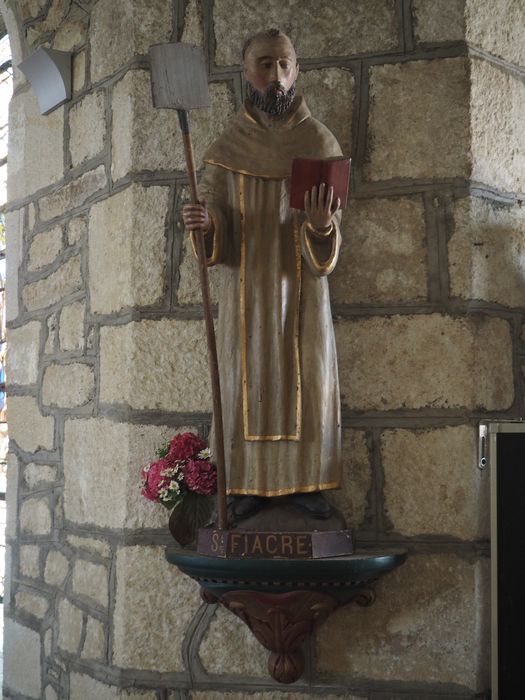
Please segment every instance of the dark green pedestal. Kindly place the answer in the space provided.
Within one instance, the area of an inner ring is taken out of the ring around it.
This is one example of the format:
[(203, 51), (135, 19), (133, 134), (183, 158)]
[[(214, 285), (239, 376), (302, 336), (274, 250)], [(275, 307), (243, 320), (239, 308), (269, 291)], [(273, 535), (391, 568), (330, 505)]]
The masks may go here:
[(331, 612), (342, 605), (354, 602), (365, 607), (374, 601), (373, 584), (382, 576), (403, 563), (407, 553), (400, 550), (377, 551), (365, 550), (352, 555), (322, 559), (289, 560), (275, 559), (225, 559), (207, 556), (170, 547), (166, 551), (167, 560), (200, 584), (202, 598), (208, 603), (220, 603), (244, 621), (262, 645), (271, 652), (268, 661), (268, 669), (273, 678), (282, 683), (292, 683), (302, 675), (304, 668), (302, 644)]

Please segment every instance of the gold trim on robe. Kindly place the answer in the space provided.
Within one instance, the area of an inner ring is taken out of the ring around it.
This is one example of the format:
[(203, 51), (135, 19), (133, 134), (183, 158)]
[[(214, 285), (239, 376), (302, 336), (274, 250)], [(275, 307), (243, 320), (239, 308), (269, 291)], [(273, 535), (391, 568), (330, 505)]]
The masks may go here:
[(323, 238), (319, 238), (316, 242), (322, 244), (323, 246), (330, 245), (330, 252), (327, 259), (322, 262), (318, 262), (318, 255), (314, 252), (310, 236), (312, 235), (309, 231), (306, 222), (303, 223), (301, 229), (302, 239), (304, 244), (307, 261), (313, 272), (320, 276), (329, 275), (334, 269), (338, 260), (341, 241), (341, 238), (337, 221), (333, 221), (333, 227), (331, 232)]
[(317, 491), (336, 489), (340, 487), (340, 482), (324, 483), (298, 487), (274, 490), (248, 489), (227, 489), (227, 495), (256, 495), (264, 497), (271, 497), (288, 495), (294, 493), (309, 493)]

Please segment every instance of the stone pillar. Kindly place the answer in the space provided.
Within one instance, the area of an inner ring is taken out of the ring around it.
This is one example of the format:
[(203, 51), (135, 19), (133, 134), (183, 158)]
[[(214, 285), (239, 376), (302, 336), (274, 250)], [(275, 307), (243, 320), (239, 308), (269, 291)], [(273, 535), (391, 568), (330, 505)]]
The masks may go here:
[(336, 498), (362, 545), (403, 546), (411, 551), (407, 564), (381, 582), (374, 607), (339, 611), (322, 627), (312, 648), (310, 677), (289, 697), (423, 697), (433, 693), (464, 699), (488, 688), (488, 482), (476, 468), (476, 426), (481, 417), (513, 418), (523, 414), (524, 299), (523, 132), (519, 127), (524, 105), (523, 9), (520, 2), (499, 2), (495, 12), (480, 0), (363, 0), (289, 3), (192, 0), (26, 0), (1, 6), (20, 59), (42, 44), (73, 52), (74, 91), (72, 101), (42, 118), (30, 86), (18, 74), (10, 120), (8, 242), (9, 412), (11, 443), (8, 492), (10, 565), (5, 642), (5, 697), (84, 700), (88, 698), (239, 700), (250, 690), (260, 700), (286, 697), (267, 679), (264, 653), (240, 621), (221, 610), (200, 609), (196, 586), (163, 561), (167, 513), (139, 497), (139, 470), (162, 440), (185, 428), (208, 434), (211, 406), (202, 317), (195, 267), (180, 225), (180, 209), (187, 196), (182, 147), (173, 113), (153, 110), (147, 53), (150, 44), (179, 39), (203, 45), (208, 60), (212, 108), (193, 117), (196, 160), (242, 102), (241, 46), (248, 33), (280, 25), (297, 44), (302, 69), (299, 84), (314, 115), (327, 124), (353, 159), (352, 199), (344, 217), (342, 258), (331, 280), (342, 390), (345, 484)]

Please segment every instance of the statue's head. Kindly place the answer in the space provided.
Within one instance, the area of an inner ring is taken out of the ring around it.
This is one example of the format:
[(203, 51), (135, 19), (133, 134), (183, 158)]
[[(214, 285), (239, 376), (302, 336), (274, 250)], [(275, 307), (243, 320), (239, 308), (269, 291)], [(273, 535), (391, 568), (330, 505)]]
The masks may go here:
[(285, 113), (291, 105), (295, 96), (295, 85), (299, 69), (296, 52), (290, 38), (277, 29), (270, 29), (256, 34), (248, 38), (244, 45), (243, 52), (244, 72), (247, 82), (247, 88), (248, 96), (255, 106), (273, 116), (279, 116)]

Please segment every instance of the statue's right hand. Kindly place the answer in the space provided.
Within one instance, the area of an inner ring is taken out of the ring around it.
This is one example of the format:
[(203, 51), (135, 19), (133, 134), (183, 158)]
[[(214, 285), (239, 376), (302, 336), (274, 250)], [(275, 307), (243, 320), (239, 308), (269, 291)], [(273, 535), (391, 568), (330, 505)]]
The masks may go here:
[(191, 231), (201, 229), (204, 231), (208, 230), (210, 223), (210, 219), (206, 203), (203, 199), (200, 204), (186, 204), (183, 208), (182, 216), (185, 228)]

